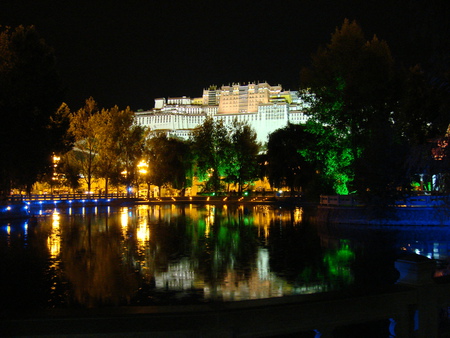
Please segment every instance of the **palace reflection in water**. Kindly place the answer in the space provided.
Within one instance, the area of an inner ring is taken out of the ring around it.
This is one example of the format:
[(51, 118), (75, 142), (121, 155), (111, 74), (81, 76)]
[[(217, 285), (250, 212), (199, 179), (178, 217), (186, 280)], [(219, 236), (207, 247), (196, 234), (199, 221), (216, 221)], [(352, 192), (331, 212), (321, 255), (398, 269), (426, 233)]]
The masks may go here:
[(275, 297), (294, 294), (320, 292), (353, 282), (350, 267), (353, 256), (345, 242), (334, 250), (323, 249), (315, 229), (303, 220), (304, 212), (302, 208), (290, 209), (264, 205), (246, 206), (182, 205), (145, 205), (115, 209), (109, 207), (85, 208), (47, 211), (49, 215), (40, 217), (36, 225), (31, 226), (24, 222), (3, 225), (1, 234), (3, 295), (12, 302), (19, 297), (23, 306), (54, 307), (80, 306), (173, 304), (212, 301), (228, 301)]
[[(328, 291), (361, 285), (368, 286), (395, 282), (396, 278), (393, 261), (401, 250), (414, 251), (427, 245), (436, 253), (436, 247), (446, 248), (447, 243), (435, 241), (429, 245), (419, 241), (418, 234), (414, 241), (394, 230), (333, 229), (308, 223), (308, 212), (301, 208), (283, 208), (268, 205), (230, 206), (224, 205), (163, 204), (159, 205), (143, 205), (116, 209), (108, 207), (50, 210), (49, 215), (41, 217), (34, 226), (24, 221), (1, 225), (0, 240), (1, 296), (6, 302), (3, 310), (19, 310), (25, 308), (93, 307), (113, 305), (158, 305), (255, 299)], [(440, 252), (440, 259), (447, 254)]]

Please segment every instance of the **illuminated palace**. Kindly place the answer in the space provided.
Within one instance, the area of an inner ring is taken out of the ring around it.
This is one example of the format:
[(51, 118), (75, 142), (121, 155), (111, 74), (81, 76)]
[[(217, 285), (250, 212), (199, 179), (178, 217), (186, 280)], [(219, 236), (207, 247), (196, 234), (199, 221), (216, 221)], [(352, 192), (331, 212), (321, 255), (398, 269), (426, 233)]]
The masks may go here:
[(139, 125), (147, 127), (154, 132), (164, 132), (171, 136), (187, 139), (195, 128), (204, 122), (207, 117), (215, 119), (222, 119), (226, 125), (231, 124), (236, 119), (249, 125), (256, 131), (259, 142), (266, 144), (268, 135), (275, 130), (286, 126), (288, 122), (296, 124), (306, 123), (307, 117), (304, 113), (305, 103), (300, 99), (298, 91), (284, 91), (280, 85), (272, 86), (265, 82), (263, 83), (235, 84), (221, 87), (211, 86), (203, 91), (203, 96), (199, 98), (179, 97), (155, 99), (155, 107), (149, 111), (139, 111), (135, 113), (135, 122)]

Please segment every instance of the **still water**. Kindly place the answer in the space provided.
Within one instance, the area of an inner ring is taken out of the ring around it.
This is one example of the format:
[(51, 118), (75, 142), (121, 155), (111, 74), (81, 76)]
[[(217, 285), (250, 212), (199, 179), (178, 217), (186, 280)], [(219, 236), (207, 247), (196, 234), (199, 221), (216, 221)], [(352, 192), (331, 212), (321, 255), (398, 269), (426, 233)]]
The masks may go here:
[(0, 284), (1, 314), (8, 312), (54, 308), (77, 308), (125, 305), (153, 305), (186, 304), (216, 301), (234, 301), (329, 291), (347, 288), (374, 288), (395, 282), (398, 276), (393, 263), (401, 253), (407, 251), (419, 253), (446, 262), (448, 254), (448, 230), (438, 228), (433, 235), (430, 229), (415, 228), (408, 231), (390, 228), (333, 227), (308, 221), (312, 212), (299, 207), (287, 208), (266, 205), (232, 206), (223, 205), (165, 204), (116, 208), (106, 207), (50, 210), (34, 224), (27, 222), (3, 223), (0, 228)]

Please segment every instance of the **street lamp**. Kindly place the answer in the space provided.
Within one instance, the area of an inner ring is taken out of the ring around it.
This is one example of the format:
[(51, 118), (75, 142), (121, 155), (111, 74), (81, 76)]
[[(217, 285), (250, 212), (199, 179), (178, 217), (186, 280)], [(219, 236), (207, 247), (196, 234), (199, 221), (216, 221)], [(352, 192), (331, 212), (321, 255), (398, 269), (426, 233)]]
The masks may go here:
[(54, 181), (57, 185), (58, 183), (58, 175), (57, 168), (59, 163), (61, 159), (60, 157), (53, 154), (52, 160), (53, 160), (52, 176), (50, 184), (51, 184), (51, 192), (52, 196), (53, 194)]
[(138, 172), (143, 175), (147, 174), (148, 172), (148, 164), (143, 160), (140, 161), (142, 162), (139, 162), (137, 166), (138, 168)]
[[(138, 172), (141, 176), (146, 176), (148, 173), (148, 163), (147, 163), (143, 160), (141, 160), (138, 164), (137, 166)], [(138, 196), (140, 196), (140, 180), (138, 180)], [(150, 185), (148, 185), (147, 198), (149, 197), (149, 193)]]

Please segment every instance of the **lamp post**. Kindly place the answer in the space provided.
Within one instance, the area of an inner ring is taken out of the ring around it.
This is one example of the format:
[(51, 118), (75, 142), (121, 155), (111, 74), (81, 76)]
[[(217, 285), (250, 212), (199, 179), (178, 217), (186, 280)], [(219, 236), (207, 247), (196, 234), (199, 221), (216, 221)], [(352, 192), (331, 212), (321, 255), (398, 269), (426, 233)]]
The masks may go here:
[(53, 154), (52, 160), (53, 162), (52, 174), (51, 181), (51, 194), (53, 195), (54, 182), (57, 183), (58, 183), (58, 174), (57, 170), (58, 164), (61, 158), (60, 157)]
[[(145, 177), (148, 173), (148, 163), (147, 163), (143, 160), (141, 160), (138, 164), (137, 166), (139, 175), (142, 177)], [(140, 197), (140, 181), (138, 178), (138, 197)], [(148, 184), (147, 193), (147, 198), (149, 198), (149, 194), (150, 184)]]

